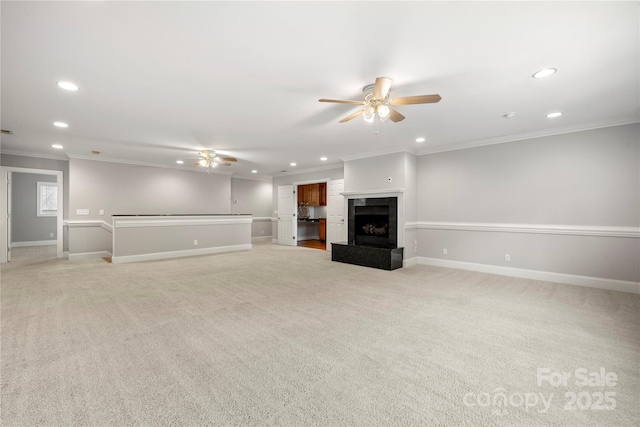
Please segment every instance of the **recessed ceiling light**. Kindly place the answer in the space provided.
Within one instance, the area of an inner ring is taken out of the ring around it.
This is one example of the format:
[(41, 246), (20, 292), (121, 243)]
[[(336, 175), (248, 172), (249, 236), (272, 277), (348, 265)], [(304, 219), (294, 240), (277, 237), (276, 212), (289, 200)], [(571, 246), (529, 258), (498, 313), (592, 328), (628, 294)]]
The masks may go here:
[(64, 90), (76, 91), (78, 90), (78, 86), (71, 82), (65, 81), (56, 82), (58, 83), (56, 84), (61, 88), (66, 89)]
[(256, 173), (259, 171), (255, 170), (252, 170), (251, 173)]
[(67, 128), (68, 126), (68, 124), (63, 122), (54, 122), (53, 125), (57, 127), (63, 128)]
[(181, 160), (177, 160), (176, 163), (178, 164), (182, 164), (185, 162)]
[(290, 163), (290, 166), (296, 166), (296, 164), (297, 163), (294, 162)]
[(418, 137), (417, 139), (416, 137), (416, 142), (420, 143), (425, 142), (426, 139), (423, 137)]
[(564, 114), (561, 112), (553, 112), (546, 115), (547, 118), (554, 118), (562, 116)]
[(63, 146), (59, 144), (52, 144), (52, 148), (59, 149), (63, 149)]
[(552, 75), (557, 72), (557, 69), (553, 68), (547, 68), (538, 71), (532, 75), (532, 77), (538, 79), (547, 77)]
[(516, 113), (515, 112), (511, 112), (506, 114), (505, 115), (504, 113), (503, 118), (510, 119), (515, 117), (516, 115)]
[(322, 161), (327, 161), (327, 157), (324, 157), (324, 156), (319, 159)]

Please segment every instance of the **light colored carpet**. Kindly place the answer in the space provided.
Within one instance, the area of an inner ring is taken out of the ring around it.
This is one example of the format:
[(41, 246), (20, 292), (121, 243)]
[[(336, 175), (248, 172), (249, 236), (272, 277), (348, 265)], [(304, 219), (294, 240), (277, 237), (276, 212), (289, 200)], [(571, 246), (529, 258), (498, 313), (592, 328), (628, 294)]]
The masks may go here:
[[(389, 425), (632, 426), (639, 425), (639, 324), (640, 296), (435, 267), (415, 266), (390, 272), (331, 262), (329, 254), (318, 250), (257, 244), (252, 251), (115, 266), (100, 260), (69, 261), (57, 260), (3, 265), (1, 271), (1, 425), (100, 426), (119, 425), (208, 425), (385, 426)], [(616, 386), (581, 387), (575, 384), (575, 369), (597, 371), (602, 367), (618, 376)], [(573, 373), (566, 386), (536, 385), (537, 367)], [(597, 392), (615, 392), (616, 409), (594, 411), (585, 399), (598, 400)], [(519, 400), (541, 394), (552, 403), (545, 413), (542, 401), (527, 409)], [(582, 409), (564, 410), (571, 393), (582, 394)]]

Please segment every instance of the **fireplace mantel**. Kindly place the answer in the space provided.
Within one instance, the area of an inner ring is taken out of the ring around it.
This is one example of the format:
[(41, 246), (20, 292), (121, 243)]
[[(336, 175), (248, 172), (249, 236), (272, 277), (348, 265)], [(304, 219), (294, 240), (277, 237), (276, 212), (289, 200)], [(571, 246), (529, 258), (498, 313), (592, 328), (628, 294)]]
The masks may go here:
[(396, 197), (400, 194), (405, 193), (405, 189), (401, 188), (396, 188), (392, 189), (387, 189), (367, 190), (349, 191), (345, 191), (339, 194), (349, 199), (358, 198), (381, 197)]

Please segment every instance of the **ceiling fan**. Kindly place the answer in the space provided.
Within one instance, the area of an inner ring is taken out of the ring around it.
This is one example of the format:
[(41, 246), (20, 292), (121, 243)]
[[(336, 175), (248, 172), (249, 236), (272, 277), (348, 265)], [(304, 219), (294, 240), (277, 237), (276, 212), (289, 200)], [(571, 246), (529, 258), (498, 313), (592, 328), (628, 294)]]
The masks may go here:
[(207, 173), (210, 169), (219, 165), (229, 166), (233, 163), (237, 162), (237, 159), (233, 157), (227, 156), (222, 157), (217, 155), (214, 150), (201, 150), (198, 154), (201, 158), (194, 164), (197, 166), (207, 167)]
[(363, 90), (364, 100), (365, 101), (324, 99), (319, 99), (320, 102), (340, 103), (345, 104), (362, 105), (362, 109), (340, 120), (341, 124), (361, 115), (368, 122), (373, 122), (377, 115), (382, 122), (390, 119), (394, 122), (402, 121), (405, 117), (397, 111), (390, 107), (395, 106), (414, 104), (436, 103), (441, 100), (441, 96), (436, 94), (394, 98), (389, 98), (389, 92), (391, 87), (392, 79), (385, 77), (378, 77), (374, 84), (365, 86)]

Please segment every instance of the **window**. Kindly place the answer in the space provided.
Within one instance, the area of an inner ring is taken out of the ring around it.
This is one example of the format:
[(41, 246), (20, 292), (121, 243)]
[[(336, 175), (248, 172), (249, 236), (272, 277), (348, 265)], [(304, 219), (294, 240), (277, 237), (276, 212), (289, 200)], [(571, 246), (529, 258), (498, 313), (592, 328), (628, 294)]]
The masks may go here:
[(48, 216), (56, 216), (58, 207), (57, 186), (57, 182), (37, 182), (37, 217)]

